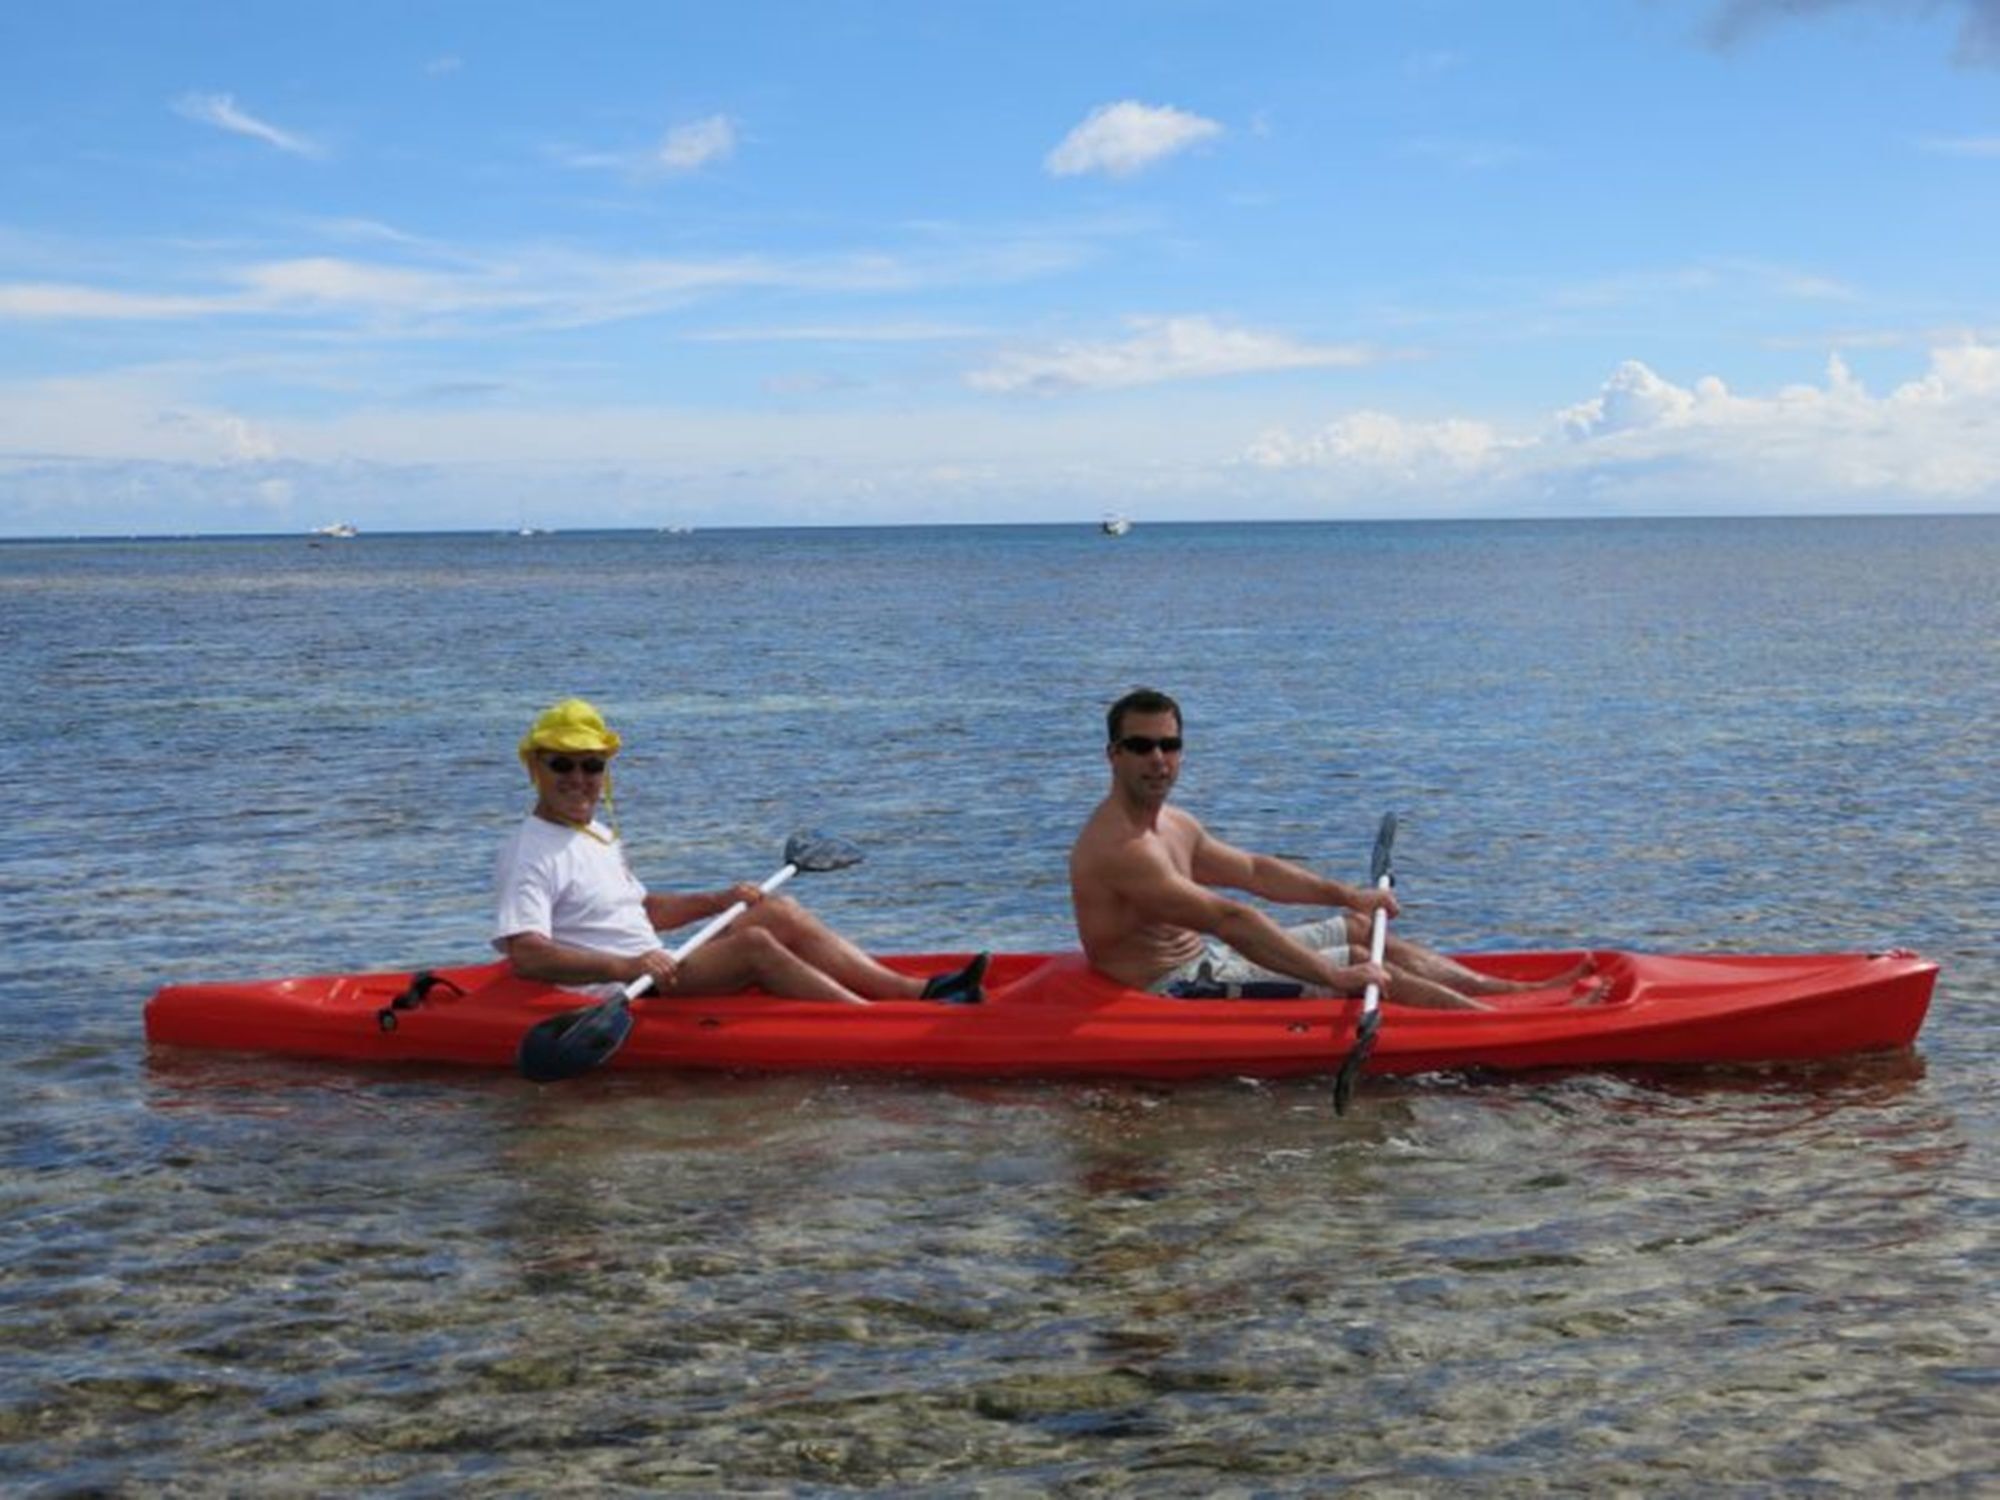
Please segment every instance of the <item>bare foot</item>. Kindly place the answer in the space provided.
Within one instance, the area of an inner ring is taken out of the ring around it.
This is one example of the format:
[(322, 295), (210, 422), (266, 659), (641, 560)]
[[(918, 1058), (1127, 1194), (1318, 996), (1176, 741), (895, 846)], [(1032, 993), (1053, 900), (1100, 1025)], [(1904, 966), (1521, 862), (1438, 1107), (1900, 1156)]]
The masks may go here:
[(1541, 982), (1546, 985), (1553, 985), (1573, 983), (1597, 973), (1598, 964), (1594, 956), (1587, 954), (1578, 964), (1567, 970)]
[(1570, 1006), (1588, 1006), (1602, 1003), (1609, 998), (1613, 988), (1612, 981), (1607, 978), (1602, 978), (1576, 992), (1569, 1001)]
[(1521, 993), (1559, 988), (1573, 984), (1594, 974), (1598, 966), (1594, 955), (1587, 955), (1577, 965), (1552, 976), (1530, 980), (1510, 981), (1489, 978), (1478, 993), (1487, 994)]

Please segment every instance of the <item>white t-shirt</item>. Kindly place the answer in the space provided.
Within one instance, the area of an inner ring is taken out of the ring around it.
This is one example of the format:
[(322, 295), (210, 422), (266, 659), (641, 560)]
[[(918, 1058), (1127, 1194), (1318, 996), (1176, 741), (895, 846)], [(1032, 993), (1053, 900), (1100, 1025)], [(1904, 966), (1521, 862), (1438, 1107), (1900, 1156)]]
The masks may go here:
[(645, 911), (646, 888), (633, 876), (622, 845), (602, 824), (592, 822), (589, 831), (552, 823), (530, 813), (503, 846), (496, 863), (493, 945), (504, 952), (506, 939), (521, 933), (536, 933), (562, 944), (626, 956), (663, 946)]

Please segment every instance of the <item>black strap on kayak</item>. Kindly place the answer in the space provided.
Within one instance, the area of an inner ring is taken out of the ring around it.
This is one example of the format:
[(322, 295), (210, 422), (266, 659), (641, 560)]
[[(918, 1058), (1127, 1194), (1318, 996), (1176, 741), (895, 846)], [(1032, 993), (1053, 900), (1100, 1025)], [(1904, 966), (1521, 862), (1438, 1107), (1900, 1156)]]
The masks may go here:
[(428, 970), (414, 972), (408, 987), (377, 1012), (378, 1028), (384, 1032), (394, 1031), (398, 1024), (398, 1012), (415, 1009), (424, 1003), (433, 989), (441, 986), (453, 994), (462, 996), (465, 992), (463, 988), (450, 979)]
[(1260, 981), (1224, 982), (1204, 975), (1193, 979), (1172, 982), (1163, 992), (1168, 998), (1198, 1000), (1300, 999), (1304, 994), (1306, 985), (1293, 981)]

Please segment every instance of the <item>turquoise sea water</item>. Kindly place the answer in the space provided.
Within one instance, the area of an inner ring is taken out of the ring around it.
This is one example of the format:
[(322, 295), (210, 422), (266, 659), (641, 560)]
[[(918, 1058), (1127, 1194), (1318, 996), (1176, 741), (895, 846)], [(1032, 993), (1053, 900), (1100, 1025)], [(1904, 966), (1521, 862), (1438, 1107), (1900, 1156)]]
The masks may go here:
[[(29, 1493), (674, 1491), (1020, 1493), (1983, 1492), (2000, 1483), (1996, 1007), (2000, 1007), (2000, 518), (1152, 527), (1110, 541), (1089, 527), (0, 544), (0, 709), (12, 807), (0, 827), (0, 1481)], [(512, 745), (542, 703), (586, 694), (625, 732), (617, 813), (649, 882), (708, 886), (769, 873), (790, 830), (814, 824), (862, 843), (868, 862), (799, 893), (877, 948), (1067, 946), (1063, 852), (1102, 783), (1101, 708), (1137, 681), (1173, 690), (1189, 711), (1182, 797), (1226, 837), (1360, 877), (1380, 812), (1396, 809), (1406, 930), (1441, 946), (1782, 950), (1918, 947), (1945, 971), (1916, 1053), (1820, 1070), (1370, 1083), (1355, 1114), (1336, 1120), (1322, 1084), (1139, 1087), (600, 1077), (542, 1090), (510, 1077), (366, 1070), (146, 1052), (139, 1006), (164, 981), (442, 963), (482, 955), (491, 853), (526, 801)]]

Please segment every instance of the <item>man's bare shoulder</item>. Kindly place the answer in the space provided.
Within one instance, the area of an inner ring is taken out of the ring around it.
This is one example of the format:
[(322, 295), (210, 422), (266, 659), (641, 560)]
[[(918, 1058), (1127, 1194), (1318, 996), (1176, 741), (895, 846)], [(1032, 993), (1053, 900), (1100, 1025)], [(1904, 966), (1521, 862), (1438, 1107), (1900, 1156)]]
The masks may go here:
[(1096, 807), (1080, 829), (1072, 848), (1071, 863), (1073, 867), (1096, 863), (1129, 842), (1137, 831), (1108, 797)]
[(1177, 868), (1202, 836), (1200, 824), (1190, 815), (1173, 808), (1161, 808), (1152, 824), (1136, 822), (1109, 798), (1094, 811), (1081, 830), (1071, 852), (1072, 872), (1102, 874), (1123, 870), (1146, 869), (1162, 865)]

